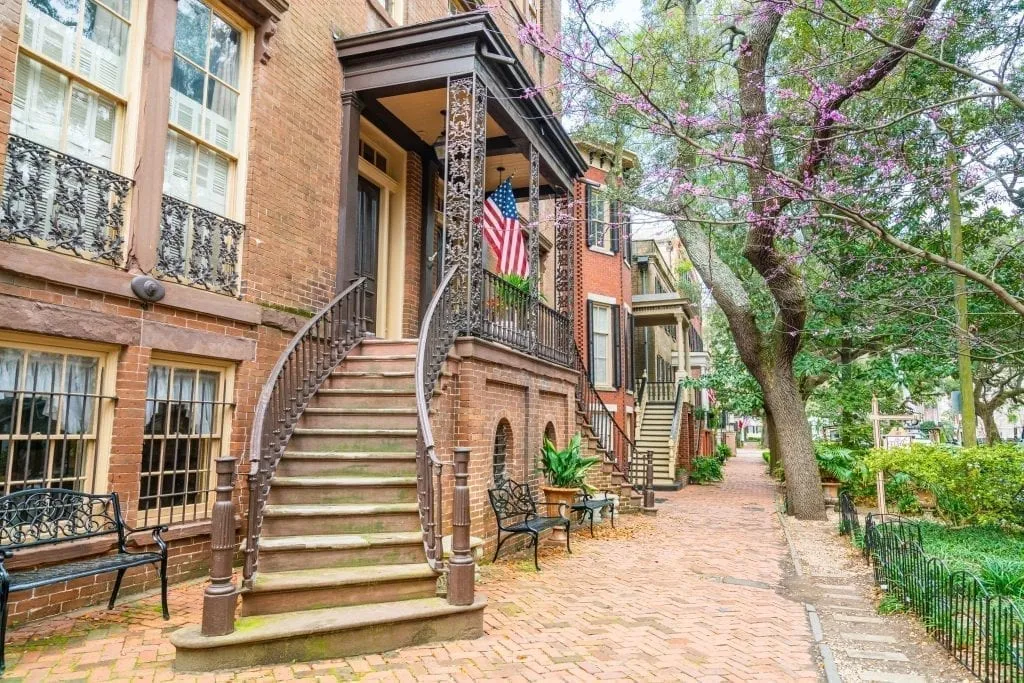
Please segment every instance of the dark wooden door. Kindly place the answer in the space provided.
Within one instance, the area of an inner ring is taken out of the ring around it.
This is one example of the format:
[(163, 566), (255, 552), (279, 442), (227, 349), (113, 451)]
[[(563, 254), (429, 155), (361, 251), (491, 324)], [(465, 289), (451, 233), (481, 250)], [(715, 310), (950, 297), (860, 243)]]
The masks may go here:
[(360, 177), (358, 183), (358, 204), (355, 278), (366, 277), (366, 299), (367, 331), (374, 334), (376, 330), (379, 231), (380, 211), (380, 188), (364, 178)]

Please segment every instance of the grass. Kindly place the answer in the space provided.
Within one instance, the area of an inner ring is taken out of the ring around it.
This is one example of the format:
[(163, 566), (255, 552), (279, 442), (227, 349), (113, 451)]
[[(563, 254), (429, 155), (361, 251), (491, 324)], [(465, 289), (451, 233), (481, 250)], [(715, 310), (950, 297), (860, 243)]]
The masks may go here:
[(924, 550), (928, 555), (940, 558), (953, 570), (966, 570), (980, 577), (988, 590), (993, 593), (1010, 596), (1024, 603), (1024, 534), (1014, 533), (993, 527), (976, 527), (954, 528), (930, 522), (921, 522)]

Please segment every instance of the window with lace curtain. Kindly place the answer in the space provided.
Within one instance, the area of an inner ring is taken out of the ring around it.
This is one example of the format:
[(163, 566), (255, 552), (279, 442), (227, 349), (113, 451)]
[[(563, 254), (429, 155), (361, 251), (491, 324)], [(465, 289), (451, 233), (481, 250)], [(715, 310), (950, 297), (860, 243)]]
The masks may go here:
[(30, 488), (64, 488), (95, 493), (103, 488), (98, 476), (97, 443), (102, 434), (101, 423), (113, 398), (102, 395), (105, 354), (30, 345), (16, 345), (4, 343), (0, 345), (0, 472), (3, 495)]

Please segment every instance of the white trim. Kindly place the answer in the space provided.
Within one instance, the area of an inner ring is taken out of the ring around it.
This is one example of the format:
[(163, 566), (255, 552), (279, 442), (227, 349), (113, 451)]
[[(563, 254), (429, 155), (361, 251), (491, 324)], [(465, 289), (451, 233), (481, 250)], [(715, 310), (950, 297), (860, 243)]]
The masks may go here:
[(618, 256), (615, 253), (603, 247), (595, 245), (590, 245), (592, 246), (588, 246), (588, 249), (593, 252), (599, 253), (603, 255), (610, 256)]
[[(635, 410), (633, 406), (625, 406), (625, 413), (628, 414), (634, 414)], [(627, 392), (630, 393), (632, 392)]]
[(587, 301), (592, 301), (598, 303), (609, 305), (616, 305), (617, 301), (614, 297), (610, 297), (594, 293), (587, 293)]

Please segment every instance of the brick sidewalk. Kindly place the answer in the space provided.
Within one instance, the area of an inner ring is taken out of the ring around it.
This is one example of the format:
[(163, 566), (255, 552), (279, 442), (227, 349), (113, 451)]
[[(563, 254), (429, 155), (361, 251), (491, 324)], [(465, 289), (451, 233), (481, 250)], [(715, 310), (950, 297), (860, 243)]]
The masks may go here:
[[(624, 517), (617, 532), (603, 526), (597, 539), (575, 533), (573, 556), (553, 548), (542, 552), (542, 573), (534, 573), (531, 561), (514, 557), (483, 568), (479, 589), (488, 596), (484, 638), (405, 649), (384, 654), (207, 675), (197, 680), (285, 680), (320, 677), (324, 680), (453, 681), (501, 680), (770, 681), (817, 681), (819, 670), (811, 654), (812, 638), (802, 605), (781, 595), (788, 550), (774, 508), (773, 491), (758, 453), (730, 460), (724, 485), (708, 487), (690, 486), (677, 493), (660, 493), (657, 517)], [(194, 582), (171, 590), (171, 622), (160, 619), (158, 600), (151, 596), (108, 612), (96, 609), (19, 628), (9, 635), (7, 680), (196, 680), (195, 676), (176, 676), (171, 669), (174, 651), (166, 636), (180, 625), (199, 621), (202, 583)]]

